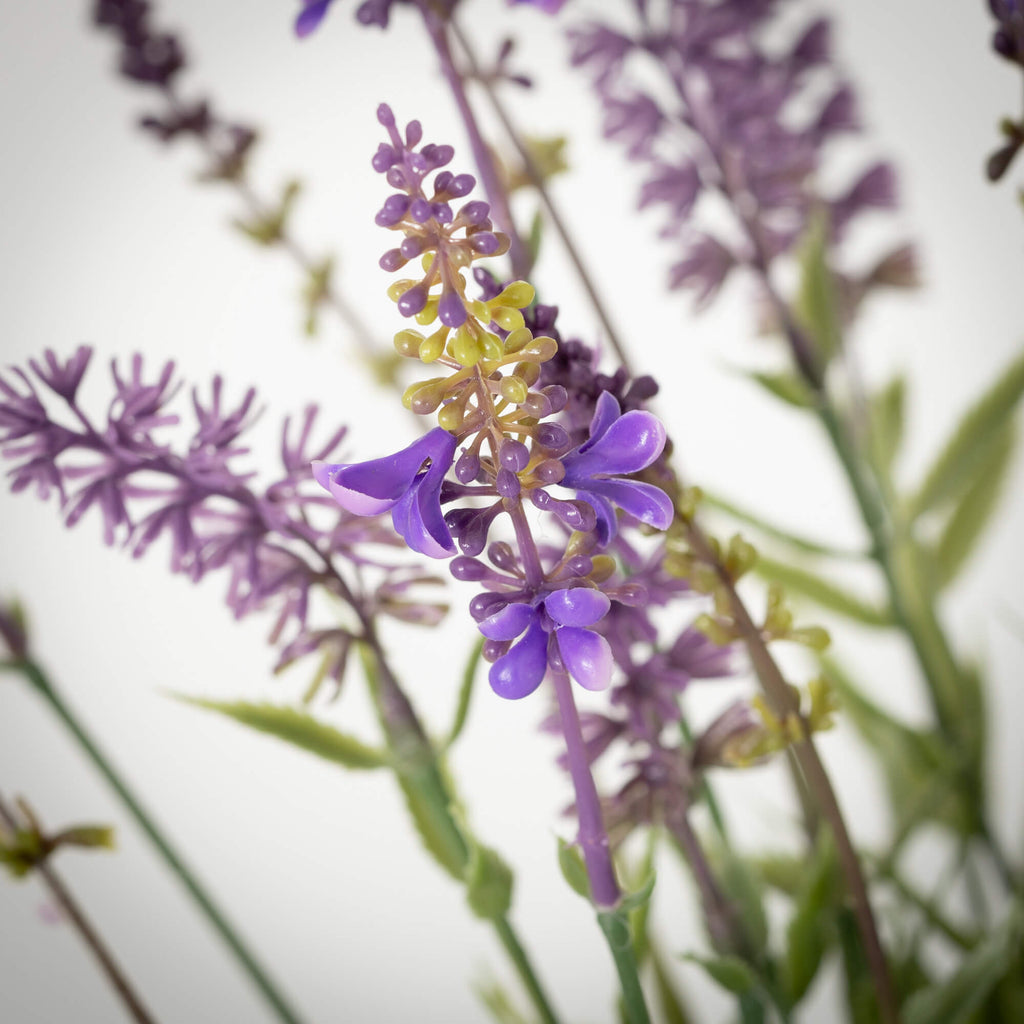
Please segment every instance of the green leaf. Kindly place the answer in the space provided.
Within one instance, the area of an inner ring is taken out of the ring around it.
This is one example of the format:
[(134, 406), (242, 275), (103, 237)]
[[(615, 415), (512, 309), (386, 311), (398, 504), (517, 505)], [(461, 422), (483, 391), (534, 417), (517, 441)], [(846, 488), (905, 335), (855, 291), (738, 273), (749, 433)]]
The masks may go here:
[(492, 919), (503, 917), (510, 909), (512, 900), (513, 872), (496, 851), (480, 844), (472, 843), (469, 864), (466, 870), (467, 899), (472, 910), (481, 918)]
[(544, 222), (542, 212), (539, 208), (535, 212), (531, 221), (529, 233), (526, 242), (526, 246), (530, 261), (531, 267), (536, 264), (539, 254), (543, 238)]
[(787, 929), (785, 969), (786, 990), (791, 1002), (796, 1004), (803, 998), (815, 977), (825, 954), (834, 939), (834, 911), (840, 896), (839, 875), (834, 846), (829, 835), (822, 832), (796, 895), (796, 905)]
[(844, 906), (838, 912), (836, 923), (843, 963), (846, 991), (846, 998), (852, 1024), (878, 1024), (878, 1003), (877, 994), (853, 912)]
[(1024, 392), (1024, 353), (1009, 365), (997, 381), (964, 415), (932, 466), (918, 492), (911, 502), (909, 511), (912, 519), (938, 507), (960, 494), (975, 477), (979, 466), (985, 461), (992, 447), (1004, 442), (1000, 430), (1007, 422)]
[(754, 571), (768, 581), (780, 584), (789, 595), (801, 596), (830, 611), (863, 624), (878, 627), (892, 626), (894, 620), (890, 610), (870, 603), (858, 595), (853, 594), (811, 572), (761, 556), (755, 566)]
[(624, 895), (621, 900), (617, 909), (624, 913), (631, 913), (647, 906), (652, 895), (656, 880), (656, 876), (653, 871), (636, 891)]
[(964, 566), (990, 520), (997, 506), (1011, 465), (1016, 443), (1016, 432), (1012, 421), (1004, 425), (990, 443), (970, 485), (946, 524), (936, 548), (934, 562), (937, 584), (941, 588), (952, 582)]
[(705, 957), (694, 954), (684, 954), (682, 958), (701, 966), (715, 982), (730, 992), (740, 995), (756, 990), (760, 983), (756, 972), (744, 961), (735, 955), (726, 955)]
[(1020, 905), (1015, 905), (1002, 925), (967, 956), (953, 975), (937, 985), (917, 992), (906, 1001), (903, 1010), (903, 1024), (962, 1024), (978, 1009), (1014, 963), (1020, 948), (1024, 919)]
[(750, 861), (751, 868), (766, 884), (794, 899), (806, 871), (805, 859), (790, 854), (767, 854)]
[(660, 953), (652, 947), (651, 952), (651, 957), (658, 1000), (662, 1011), (662, 1018), (666, 1024), (693, 1024), (693, 1019), (689, 1012), (668, 971), (666, 963)]
[(482, 655), (483, 639), (479, 638), (474, 644), (463, 673), (454, 720), (447, 739), (444, 746), (446, 750), (452, 746), (461, 733), (467, 720), (476, 673)]
[(522, 1015), (505, 989), (495, 981), (490, 981), (486, 983), (474, 985), (474, 991), (494, 1019), (499, 1024), (530, 1024), (527, 1018)]
[(759, 385), (775, 397), (789, 405), (801, 409), (813, 409), (816, 404), (814, 396), (807, 386), (795, 375), (787, 373), (745, 372), (744, 375)]
[(876, 754), (885, 774), (889, 796), (899, 828), (908, 830), (927, 819), (942, 822), (959, 834), (970, 835), (977, 826), (977, 815), (963, 798), (963, 751), (953, 747), (939, 734), (913, 729), (897, 721), (861, 693), (832, 660), (822, 659), (828, 677), (833, 683), (840, 698), (842, 710)]
[(800, 277), (798, 290), (793, 303), (793, 312), (796, 319), (815, 344), (816, 349), (826, 362), (840, 350), (842, 342), (842, 327), (838, 293), (834, 279), (827, 262), (828, 242), (828, 222), (824, 212), (819, 210), (812, 217), (798, 250)]
[(727, 899), (739, 912), (746, 937), (753, 949), (766, 949), (768, 941), (768, 926), (758, 882), (747, 863), (728, 848), (721, 847), (710, 851), (713, 865), (717, 872), (719, 883)]
[(906, 386), (905, 378), (901, 376), (895, 378), (879, 391), (871, 397), (869, 405), (870, 439), (871, 454), (876, 465), (885, 477), (890, 474), (894, 460), (900, 449), (904, 431), (904, 417)]
[(174, 694), (177, 699), (194, 706), (217, 712), (251, 728), (289, 743), (323, 759), (354, 769), (374, 769), (388, 766), (391, 762), (386, 752), (369, 746), (302, 711), (290, 707), (242, 702), (217, 701)]
[(591, 897), (589, 879), (583, 859), (578, 847), (558, 837), (558, 860), (560, 869), (569, 886), (578, 894), (589, 901)]
[(471, 852), (451, 813), (449, 795), (446, 791), (438, 771), (433, 765), (411, 770), (400, 770), (395, 774), (414, 825), (424, 846), (442, 868), (457, 880), (463, 881)]

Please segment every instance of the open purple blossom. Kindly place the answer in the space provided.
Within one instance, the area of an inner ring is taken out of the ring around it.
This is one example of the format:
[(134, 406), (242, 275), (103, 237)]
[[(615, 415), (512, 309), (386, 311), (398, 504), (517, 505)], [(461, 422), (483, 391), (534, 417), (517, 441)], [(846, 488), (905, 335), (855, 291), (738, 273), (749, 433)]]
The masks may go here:
[(624, 478), (648, 467), (661, 455), (666, 439), (665, 429), (659, 420), (650, 413), (638, 410), (622, 414), (617, 400), (607, 391), (599, 397), (591, 426), (589, 439), (560, 459), (566, 471), (560, 486), (575, 490), (578, 497), (590, 504), (597, 516), (597, 529), (600, 542), (607, 543), (617, 532), (616, 506), (643, 523), (664, 530), (671, 524), (674, 512), (672, 502), (666, 493), (653, 485)]
[(606, 688), (610, 680), (612, 665), (611, 650), (605, 638), (588, 628), (599, 622), (607, 612), (611, 603), (608, 597), (599, 591), (580, 587), (556, 590), (531, 603), (512, 603), (478, 623), (479, 630), (489, 641), (508, 642), (523, 637), (493, 663), (489, 672), (490, 687), (499, 695), (508, 699), (520, 699), (534, 692), (541, 683), (550, 664), (565, 671), (586, 689), (599, 690)]
[(440, 507), (441, 487), (453, 461), (456, 445), (454, 436), (440, 428), (434, 428), (423, 437), (394, 455), (356, 464), (313, 462), (314, 477), (344, 509), (358, 516), (370, 516), (390, 511), (395, 529), (414, 551), (436, 558), (443, 558), (455, 553), (455, 546)]
[[(67, 526), (73, 526), (93, 509), (100, 514), (106, 544), (121, 543), (139, 558), (162, 538), (169, 544), (171, 569), (196, 581), (219, 569), (228, 574), (227, 604), (238, 618), (271, 606), (277, 615), (270, 639), (281, 646), (279, 668), (314, 650), (324, 655), (327, 677), (340, 680), (352, 634), (348, 628), (315, 626), (310, 617), (311, 593), (320, 587), (348, 604), (359, 603), (358, 614), (392, 614), (404, 620), (435, 624), (444, 609), (415, 601), (408, 589), (424, 578), (420, 570), (386, 566), (370, 555), (371, 546), (395, 547), (399, 542), (392, 532), (356, 516), (329, 514), (334, 503), (310, 484), (309, 462), (328, 458), (346, 434), (339, 428), (320, 445), (310, 444), (318, 411), (310, 405), (296, 423), (286, 419), (281, 437), (282, 476), (260, 489), (253, 484), (254, 474), (235, 466), (248, 451), (243, 436), (259, 414), (252, 388), (234, 406), (225, 402), (223, 381), (214, 379), (209, 400), (192, 391), (195, 426), (185, 446), (176, 447), (166, 433), (180, 421), (170, 406), (179, 389), (172, 362), (153, 374), (136, 355), (126, 371), (115, 362), (111, 368), (115, 391), (103, 423), (95, 423), (78, 403), (77, 392), (92, 356), (84, 346), (66, 361), (47, 351), (43, 361), (30, 361), (31, 372), (72, 414), (66, 424), (54, 415), (30, 374), (17, 368), (0, 380), (0, 454), (14, 464), (8, 473), (14, 492), (34, 488), (42, 499), (56, 492)], [(372, 569), (380, 583), (364, 595), (347, 582), (339, 570), (346, 564)]]

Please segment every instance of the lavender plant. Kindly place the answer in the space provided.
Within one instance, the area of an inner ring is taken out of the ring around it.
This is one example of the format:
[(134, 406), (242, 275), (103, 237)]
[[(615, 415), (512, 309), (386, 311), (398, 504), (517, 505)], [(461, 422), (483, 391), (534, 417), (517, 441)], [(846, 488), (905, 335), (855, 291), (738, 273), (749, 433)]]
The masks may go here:
[[(356, 22), (390, 33), (414, 22), (436, 56), (488, 201), (473, 198), (476, 176), (450, 170), (455, 148), (426, 142), (418, 120), (400, 127), (387, 104), (376, 107), (386, 137), (370, 161), (392, 190), (374, 218), (396, 241), (378, 260), (405, 327), (393, 336), (403, 367), (378, 377), (391, 385), (421, 362), (432, 375), (406, 385), (400, 404), (437, 422), (392, 454), (355, 462), (344, 428), (314, 444), (315, 406), (282, 430), (279, 478), (266, 486), (240, 467), (258, 409), (253, 389), (231, 406), (221, 379), (191, 396), (195, 425), (183, 444), (172, 444), (175, 367), (147, 374), (141, 356), (112, 365), (113, 395), (99, 420), (79, 398), (92, 350), (33, 360), (0, 376), (0, 442), (14, 490), (56, 497), (68, 527), (96, 509), (106, 541), (141, 557), (155, 544), (169, 550), (171, 569), (197, 582), (220, 569), (235, 617), (269, 611), (277, 668), (317, 660), (303, 706), (189, 699), (351, 770), (382, 769), (394, 774), (422, 845), (495, 931), (532, 1007), (526, 1019), (500, 985), (480, 993), (496, 1020), (561, 1019), (512, 923), (513, 867), (475, 834), (455, 781), (469, 766), (447, 751), (475, 732), (467, 714), (481, 656), (493, 699), (523, 702), (559, 741), (557, 760), (572, 784), (571, 839), (558, 844), (564, 878), (591, 904), (611, 955), (587, 967), (618, 982), (620, 1016), (630, 1021), (712, 1019), (718, 1011), (684, 991), (698, 969), (731, 1000), (732, 1018), (750, 1022), (840, 1019), (928, 1024), (1017, 1020), (1024, 1011), (1020, 855), (1005, 844), (986, 767), (992, 686), (950, 640), (938, 602), (982, 537), (1012, 465), (1014, 410), (1024, 389), (1021, 359), (971, 408), (920, 482), (908, 486), (897, 469), (904, 414), (903, 380), (865, 392), (851, 340), (880, 288), (917, 285), (916, 252), (904, 241), (864, 260), (854, 241), (869, 212), (896, 206), (894, 167), (875, 160), (838, 189), (824, 186), (838, 137), (863, 132), (853, 88), (831, 54), (829, 21), (772, 0), (643, 0), (570, 27), (571, 61), (590, 70), (608, 135), (643, 172), (639, 206), (667, 210), (663, 235), (682, 244), (668, 287), (693, 289), (699, 307), (735, 301), (741, 271), (754, 283), (751, 324), (782, 339), (790, 367), (748, 376), (825, 431), (864, 525), (863, 553), (811, 539), (693, 485), (651, 400), (670, 411), (682, 385), (637, 309), (613, 332), (604, 295), (585, 264), (618, 260), (614, 245), (582, 255), (503, 94), (538, 78), (507, 72), (505, 43), (492, 73), (482, 70), (463, 4), (372, 0), (352, 7)], [(118, 35), (121, 75), (160, 93), (166, 108), (141, 122), (164, 141), (190, 135), (248, 207), (243, 231), (259, 244), (283, 244), (306, 272), (305, 314), (337, 313), (367, 348), (373, 335), (293, 233), (290, 185), (277, 205), (258, 200), (245, 166), (255, 134), (177, 96), (186, 47), (138, 0), (102, 0), (93, 19)], [(43, 696), (148, 833), (283, 1021), (297, 1018), (43, 673), (18, 614), (0, 612), (7, 662)], [(895, 632), (908, 647), (929, 697), (931, 719), (912, 725), (886, 711), (855, 683), (823, 627), (803, 620), (804, 601), (835, 622)], [(537, 301), (547, 264), (536, 259), (545, 224), (523, 233), (507, 165), (474, 101), (478, 87), (486, 94), (602, 322), (604, 339), (581, 340), (554, 303)], [(459, 696), (455, 722), (441, 741), (422, 723), (391, 647), (407, 628), (438, 626), (447, 613), (472, 637), (460, 687), (458, 659), (442, 658), (431, 682)], [(838, 721), (857, 725), (889, 787), (892, 830), (868, 843), (836, 792), (818, 735)], [(769, 761), (788, 771), (795, 807), (790, 850), (753, 849), (737, 838), (726, 771), (775, 800)], [(327, 723), (318, 698), (327, 679), (335, 696), (358, 661), (381, 731), (375, 744)], [(933, 829), (957, 848), (945, 879), (915, 878), (906, 853)], [(47, 876), (53, 845), (38, 826), (3, 847), (25, 873)], [(696, 892), (700, 926), (659, 912), (679, 864)], [(327, 46), (331, 0), (302, 0), (293, 29)], [(850, 560), (877, 574), (886, 600), (873, 603), (844, 580)], [(1014, 5), (995, 4), (997, 52), (1013, 61)], [(425, 599), (444, 560), (455, 582), (444, 600)], [(1019, 147), (1008, 130), (992, 178), (1006, 170)], [(520, 24), (573, 5), (531, 2)], [(843, 986), (822, 996), (827, 964), (838, 964)], [(540, 831), (549, 824), (532, 805), (520, 827)], [(536, 752), (515, 750), (517, 773)], [(378, 420), (357, 424), (364, 440)]]

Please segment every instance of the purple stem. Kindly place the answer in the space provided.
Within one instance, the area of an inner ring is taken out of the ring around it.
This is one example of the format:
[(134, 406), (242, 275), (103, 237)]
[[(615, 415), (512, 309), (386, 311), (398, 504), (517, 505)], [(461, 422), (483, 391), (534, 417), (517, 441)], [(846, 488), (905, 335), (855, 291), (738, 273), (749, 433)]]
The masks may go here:
[(622, 895), (616, 879), (610, 851), (610, 844), (601, 813), (600, 802), (587, 759), (580, 723), (568, 675), (563, 671), (556, 671), (552, 673), (559, 709), (561, 726), (566, 744), (568, 767), (573, 782), (579, 826), (577, 841), (581, 849), (588, 874), (593, 902), (602, 909), (615, 907)]

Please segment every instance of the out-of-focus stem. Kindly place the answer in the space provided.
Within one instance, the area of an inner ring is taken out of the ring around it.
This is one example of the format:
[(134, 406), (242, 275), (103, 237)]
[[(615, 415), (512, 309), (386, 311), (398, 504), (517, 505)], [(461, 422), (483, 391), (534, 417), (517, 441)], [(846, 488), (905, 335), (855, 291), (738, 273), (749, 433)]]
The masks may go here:
[[(44, 859), (36, 863), (33, 869), (43, 881), (67, 918), (78, 932), (98, 962), (101, 968), (131, 1016), (139, 1024), (156, 1024), (155, 1020), (145, 1006), (110, 950), (53, 867)], [(19, 828), (18, 820), (0, 795), (0, 821), (12, 832)]]
[(301, 1019), (242, 940), (226, 916), (168, 840), (135, 794), (107, 758), (54, 688), (40, 667), (32, 659), (24, 658), (12, 664), (45, 700), (74, 737), (83, 751), (119, 797), (123, 805), (230, 950), (245, 972), (280, 1019), (287, 1024), (300, 1024)]
[(508, 235), (510, 242), (509, 254), (514, 278), (528, 278), (531, 268), (531, 260), (527, 249), (513, 219), (507, 193), (492, 155), (483, 138), (468, 99), (462, 79), (454, 64), (447, 38), (447, 25), (431, 7), (429, 2), (419, 1), (419, 6), (429, 35), (439, 58), (442, 73), (447, 81), (469, 139), (477, 169), (499, 228)]
[(585, 291), (593, 309), (619, 362), (633, 376), (633, 371), (626, 349), (612, 324), (610, 315), (561, 215), (548, 190), (538, 167), (491, 82), (482, 73), (467, 39), (453, 19), (449, 22), (452, 33), (457, 40), (473, 76), (480, 84), (505, 132), (523, 163), (523, 167), (542, 203), (556, 231)]

